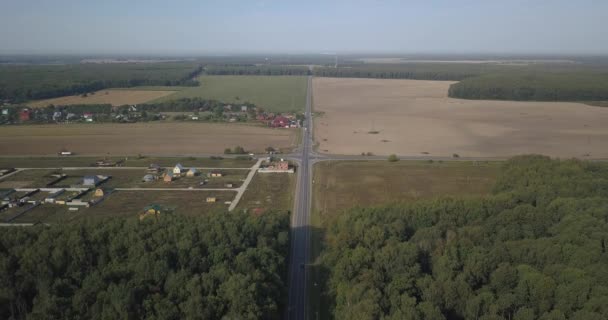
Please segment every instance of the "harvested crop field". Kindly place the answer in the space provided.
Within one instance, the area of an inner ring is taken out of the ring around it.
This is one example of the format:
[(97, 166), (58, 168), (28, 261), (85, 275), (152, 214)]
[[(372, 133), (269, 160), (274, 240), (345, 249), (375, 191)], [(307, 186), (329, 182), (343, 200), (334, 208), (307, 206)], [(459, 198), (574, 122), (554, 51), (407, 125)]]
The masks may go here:
[(109, 104), (116, 106), (144, 103), (150, 101), (175, 93), (175, 91), (159, 90), (115, 90), (110, 89), (98, 91), (85, 97), (81, 95), (68, 96), (34, 101), (28, 103), (29, 106), (34, 107), (45, 107), (51, 104), (56, 105), (98, 104)]
[(9, 126), (0, 126), (0, 149), (3, 155), (49, 155), (56, 154), (64, 148), (79, 155), (131, 155), (135, 154), (156, 155), (181, 155), (220, 154), (227, 148), (240, 145), (248, 151), (263, 152), (266, 147), (272, 146), (276, 149), (293, 147), (296, 137), (294, 130), (280, 130), (247, 125), (229, 124), (191, 123), (170, 122), (164, 123), (106, 124), (37, 125)]
[(359, 154), (369, 152), (380, 155), (395, 154), (412, 156), (421, 155), (435, 156), (494, 157), (507, 157), (520, 154), (537, 153), (557, 157), (608, 158), (608, 108), (593, 107), (578, 103), (554, 102), (524, 102), (469, 100), (447, 98), (448, 86), (454, 82), (437, 81), (328, 78), (315, 78), (313, 82), (315, 110), (321, 114), (315, 121), (315, 138), (319, 145), (318, 151), (337, 154)]

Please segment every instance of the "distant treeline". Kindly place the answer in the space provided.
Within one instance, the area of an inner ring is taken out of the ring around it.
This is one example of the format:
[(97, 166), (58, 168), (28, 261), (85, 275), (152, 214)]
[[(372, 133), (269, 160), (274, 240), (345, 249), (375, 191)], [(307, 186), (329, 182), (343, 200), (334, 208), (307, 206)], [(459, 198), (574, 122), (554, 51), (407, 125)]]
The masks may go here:
[(177, 86), (195, 86), (199, 84), (194, 78), (202, 72), (202, 66), (194, 62), (168, 62), (166, 63), (135, 63), (113, 64), (80, 64), (58, 65), (6, 65), (0, 66), (0, 100), (8, 100), (12, 102), (21, 102), (25, 101), (86, 93), (112, 87), (131, 87), (144, 85)]
[(505, 65), (482, 63), (401, 63), (399, 64), (361, 64), (343, 65), (337, 68), (327, 67), (318, 67), (314, 69), (314, 75), (325, 77), (342, 77), (396, 79), (437, 80), (461, 81), (450, 86), (449, 96), (454, 98), (529, 101), (589, 101), (608, 100), (608, 67), (600, 65), (556, 64), (522, 65)]
[(608, 73), (557, 73), (547, 72), (543, 73), (521, 72), (507, 72), (498, 74), (489, 74), (468, 78), (450, 86), (449, 97), (469, 99), (512, 100), (521, 101), (603, 101), (608, 100)]
[(430, 63), (404, 63), (400, 64), (360, 64), (342, 65), (337, 68), (331, 67), (314, 67), (314, 75), (322, 77), (341, 77), (364, 78), (397, 79), (436, 80), (458, 81), (470, 77), (485, 73), (495, 69), (496, 67), (492, 65), (482, 64), (452, 64)]
[(269, 65), (263, 65), (259, 66), (255, 65), (214, 65), (205, 67), (205, 73), (211, 75), (309, 75), (310, 72), (307, 66), (291, 66)]
[(364, 209), (360, 208), (347, 211), (329, 224), (325, 250), (321, 258), (321, 270), (326, 270), (327, 284), (323, 305), (330, 305), (330, 314), (320, 318), (351, 319), (512, 319), (516, 320), (555, 319), (599, 320), (608, 318), (608, 189), (608, 165), (571, 160), (560, 161), (538, 156), (526, 156), (512, 159), (505, 164), (492, 196), (481, 198), (454, 199), (448, 198), (418, 202), (404, 205)]
[(237, 213), (218, 213), (189, 218), (169, 213), (139, 221), (135, 219), (112, 219), (45, 226), (4, 228), (0, 234), (0, 318), (5, 319), (265, 319), (281, 319), (286, 301), (286, 280), (289, 243), (289, 214), (270, 212), (260, 216)]

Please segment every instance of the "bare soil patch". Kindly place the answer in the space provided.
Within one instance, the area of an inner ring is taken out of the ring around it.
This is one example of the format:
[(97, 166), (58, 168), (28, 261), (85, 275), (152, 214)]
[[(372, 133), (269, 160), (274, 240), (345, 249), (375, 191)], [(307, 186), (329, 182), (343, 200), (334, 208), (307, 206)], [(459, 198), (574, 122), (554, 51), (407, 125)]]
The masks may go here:
[[(315, 138), (319, 145), (318, 151), (339, 154), (360, 154), (367, 151), (380, 155), (396, 154), (409, 155), (450, 156), (454, 154), (469, 157), (507, 157), (520, 154), (536, 153), (559, 157), (608, 158), (608, 109), (588, 106), (580, 103), (488, 101), (451, 99), (447, 97), (448, 86), (453, 82), (439, 81), (327, 78), (315, 78), (313, 82), (315, 111), (323, 114), (315, 120)], [(368, 134), (376, 130), (378, 134)]]
[(276, 149), (285, 149), (293, 146), (296, 139), (294, 130), (280, 130), (247, 125), (169, 122), (163, 123), (107, 124), (34, 125), (0, 127), (0, 148), (2, 155), (54, 155), (64, 148), (79, 155), (131, 155), (135, 154), (156, 155), (186, 155), (221, 154), (225, 148), (240, 145), (249, 151), (264, 152), (265, 147), (272, 146)]
[(85, 97), (81, 95), (68, 96), (34, 101), (28, 103), (29, 106), (34, 107), (45, 107), (51, 104), (56, 105), (94, 104), (110, 104), (115, 106), (144, 103), (150, 101), (175, 93), (175, 91), (136, 90), (115, 90), (110, 89), (97, 91), (93, 94), (89, 94)]

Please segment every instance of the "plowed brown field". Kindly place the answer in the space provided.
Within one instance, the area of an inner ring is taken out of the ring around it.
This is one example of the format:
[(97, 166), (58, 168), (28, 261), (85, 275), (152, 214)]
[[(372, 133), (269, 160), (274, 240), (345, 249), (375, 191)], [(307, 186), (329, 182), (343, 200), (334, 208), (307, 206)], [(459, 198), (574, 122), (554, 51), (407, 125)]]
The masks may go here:
[(465, 100), (447, 98), (447, 90), (452, 82), (434, 81), (331, 78), (315, 78), (313, 82), (314, 111), (322, 114), (315, 119), (315, 139), (319, 144), (319, 151), (336, 154), (359, 154), (364, 151), (379, 154), (450, 156), (456, 154), (469, 157), (506, 157), (520, 154), (535, 153), (559, 157), (608, 158), (608, 108), (593, 107), (578, 103), (489, 101)]

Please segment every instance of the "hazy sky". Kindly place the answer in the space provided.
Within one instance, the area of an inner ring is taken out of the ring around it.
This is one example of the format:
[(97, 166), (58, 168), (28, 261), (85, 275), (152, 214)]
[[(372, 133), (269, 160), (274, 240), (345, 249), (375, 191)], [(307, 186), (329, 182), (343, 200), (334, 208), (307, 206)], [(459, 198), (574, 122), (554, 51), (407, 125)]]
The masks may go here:
[(257, 52), (390, 52), (419, 53), (543, 53), (566, 54), (577, 53), (608, 54), (608, 0), (411, 0), (394, 1), (368, 0), (220, 0), (216, 1), (192, 0), (0, 0), (0, 53), (186, 54)]

